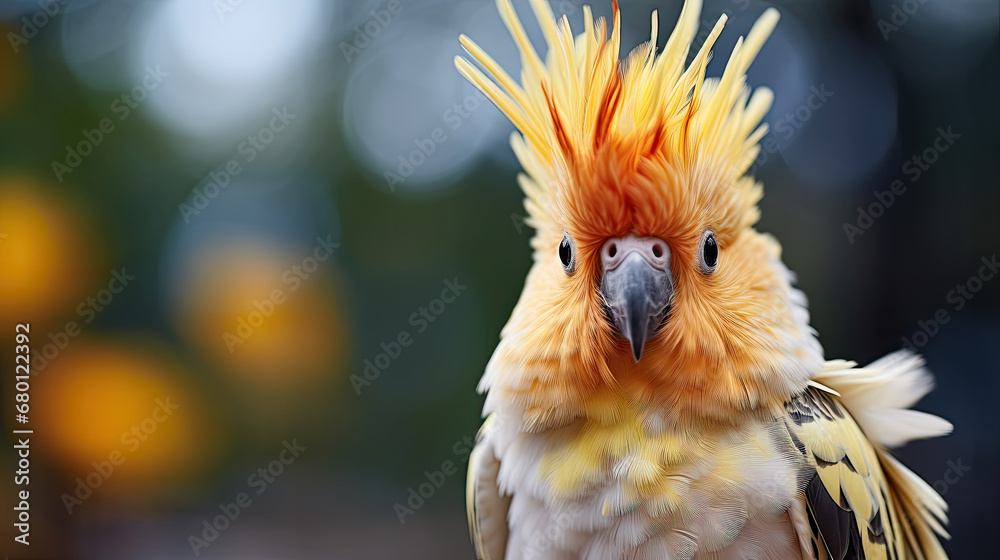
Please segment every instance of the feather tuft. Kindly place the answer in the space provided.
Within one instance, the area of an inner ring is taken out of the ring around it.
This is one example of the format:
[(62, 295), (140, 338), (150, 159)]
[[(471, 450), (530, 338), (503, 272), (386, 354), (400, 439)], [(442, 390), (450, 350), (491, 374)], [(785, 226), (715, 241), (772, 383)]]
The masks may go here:
[(953, 432), (952, 424), (937, 416), (908, 409), (933, 389), (933, 379), (929, 372), (922, 367), (924, 363), (921, 357), (905, 349), (886, 356), (863, 368), (853, 367), (853, 362), (836, 361), (827, 363), (824, 368), (813, 380), (839, 393), (845, 406), (855, 418), (861, 428), (872, 441), (889, 448), (898, 447), (912, 440), (943, 436)]

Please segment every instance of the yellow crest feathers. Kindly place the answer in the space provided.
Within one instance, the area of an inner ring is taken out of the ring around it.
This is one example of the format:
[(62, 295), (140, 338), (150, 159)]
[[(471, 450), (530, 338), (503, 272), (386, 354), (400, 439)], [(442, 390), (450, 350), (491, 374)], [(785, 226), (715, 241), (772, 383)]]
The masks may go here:
[[(656, 54), (658, 19), (653, 11), (651, 38), (620, 61), (621, 24), (617, 1), (613, 2), (614, 15), (610, 31), (603, 17), (595, 20), (589, 6), (583, 6), (584, 32), (573, 36), (567, 17), (555, 18), (546, 0), (530, 0), (548, 47), (544, 60), (533, 47), (509, 0), (496, 0), (502, 18), (521, 53), (522, 70), (519, 84), (471, 39), (463, 35), (460, 42), (483, 70), (461, 57), (456, 57), (456, 68), (500, 108), (522, 134), (513, 136), (512, 146), (528, 176), (520, 180), (528, 198), (528, 209), (537, 220), (583, 223), (597, 219), (603, 232), (640, 227), (624, 215), (651, 195), (660, 201), (684, 199), (693, 193), (699, 201), (716, 201), (722, 226), (745, 227), (755, 222), (759, 188), (751, 179), (743, 177), (758, 153), (758, 142), (768, 129), (760, 122), (773, 100), (770, 90), (760, 87), (751, 96), (745, 73), (779, 18), (775, 9), (765, 11), (745, 39), (739, 38), (721, 78), (704, 78), (712, 47), (727, 19), (722, 15), (688, 66), (684, 67), (699, 25), (702, 0), (687, 0), (662, 53)], [(647, 193), (637, 193), (631, 184), (646, 184)]]

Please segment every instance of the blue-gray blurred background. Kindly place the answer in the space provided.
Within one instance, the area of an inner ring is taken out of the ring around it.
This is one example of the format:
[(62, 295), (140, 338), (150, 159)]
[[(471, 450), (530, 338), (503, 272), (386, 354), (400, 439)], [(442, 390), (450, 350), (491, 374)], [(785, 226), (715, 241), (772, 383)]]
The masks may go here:
[[(14, 370), (14, 324), (31, 322), (31, 547), (13, 543), (14, 456), (13, 379), (4, 373), (0, 553), (14, 558), (125, 559), (222, 558), (471, 558), (464, 516), (464, 467), (483, 401), (474, 389), (522, 285), (531, 254), (508, 140), (512, 126), (453, 69), (459, 33), (468, 33), (515, 75), (520, 62), (491, 1), (465, 0), (3, 0), (0, 9), (0, 326), (0, 370)], [(783, 17), (748, 78), (775, 91), (770, 133), (754, 170), (767, 186), (760, 229), (778, 236), (806, 294), (827, 355), (866, 363), (908, 343), (920, 348), (938, 379), (938, 389), (918, 406), (954, 421), (955, 435), (903, 448), (898, 455), (943, 493), (951, 506), (952, 557), (971, 558), (993, 549), (997, 515), (1000, 282), (990, 265), (1000, 249), (1000, 192), (997, 179), (998, 3), (974, 0), (854, 0), (775, 3)], [(706, 2), (699, 43), (723, 11), (731, 17), (708, 73), (719, 75), (733, 45), (769, 3), (741, 0)], [(659, 9), (661, 46), (680, 10), (679, 1), (622, 1), (624, 50), (647, 39), (650, 10)], [(581, 1), (555, 0), (552, 7), (581, 29)], [(524, 0), (514, 2), (539, 49), (542, 36)], [(610, 2), (596, 2), (595, 14), (610, 17)]]

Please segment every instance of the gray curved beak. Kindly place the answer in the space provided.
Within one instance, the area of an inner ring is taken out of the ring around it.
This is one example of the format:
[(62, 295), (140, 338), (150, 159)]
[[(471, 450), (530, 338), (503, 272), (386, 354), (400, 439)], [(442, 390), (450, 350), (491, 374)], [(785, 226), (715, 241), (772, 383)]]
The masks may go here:
[[(638, 238), (630, 236), (609, 241), (603, 250), (605, 268), (600, 288), (611, 319), (621, 335), (629, 341), (635, 361), (640, 361), (645, 342), (655, 334), (668, 311), (673, 293), (673, 284), (669, 266), (669, 250), (662, 241), (654, 238)], [(660, 244), (656, 253), (649, 249), (656, 241)]]

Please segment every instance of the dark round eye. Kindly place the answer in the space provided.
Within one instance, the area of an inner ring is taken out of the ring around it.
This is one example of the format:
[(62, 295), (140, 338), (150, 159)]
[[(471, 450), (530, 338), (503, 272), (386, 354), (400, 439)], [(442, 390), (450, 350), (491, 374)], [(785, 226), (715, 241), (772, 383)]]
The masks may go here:
[(574, 242), (570, 237), (568, 233), (564, 233), (564, 236), (559, 246), (558, 252), (560, 260), (564, 269), (567, 274), (572, 273), (575, 268), (575, 255), (576, 251)]
[(711, 230), (706, 230), (703, 234), (700, 241), (698, 250), (700, 267), (704, 273), (709, 274), (713, 273), (718, 265), (719, 249), (717, 241), (714, 234)]

